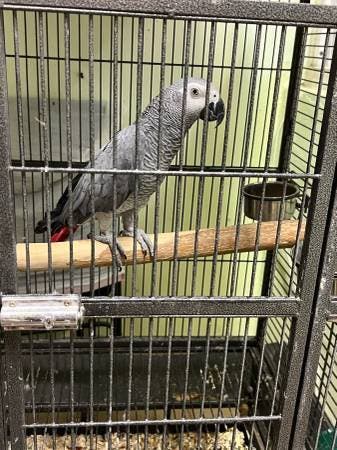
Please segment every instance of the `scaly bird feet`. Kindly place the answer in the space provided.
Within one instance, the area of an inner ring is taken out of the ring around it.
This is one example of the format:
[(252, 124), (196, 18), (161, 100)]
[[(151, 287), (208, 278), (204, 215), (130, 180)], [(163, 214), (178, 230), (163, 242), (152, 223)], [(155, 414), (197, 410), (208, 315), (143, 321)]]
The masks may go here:
[[(125, 252), (123, 248), (118, 242), (116, 239), (116, 253), (114, 250), (113, 236), (111, 235), (95, 235), (94, 238), (97, 241), (108, 245), (110, 249), (113, 258), (114, 256), (116, 260), (116, 265), (118, 270), (121, 271), (122, 269), (123, 264), (122, 259), (127, 260)], [(90, 238), (90, 234), (89, 233), (88, 238)]]
[[(116, 248), (117, 252), (114, 252), (113, 237), (112, 235), (97, 235), (93, 237), (97, 241), (109, 245), (112, 256), (115, 256), (117, 268), (121, 271), (123, 263), (127, 258), (125, 251), (120, 243), (116, 239)], [(153, 258), (154, 252), (153, 243), (145, 232), (141, 229), (136, 229), (136, 239), (140, 246), (145, 257), (148, 253)], [(119, 236), (134, 237), (134, 230), (126, 230), (125, 229), (120, 232)], [(90, 238), (90, 233), (87, 237)]]
[[(139, 244), (140, 244), (142, 251), (145, 257), (148, 253), (152, 258), (154, 254), (154, 249), (152, 241), (150, 239), (143, 229), (136, 229), (136, 239)], [(134, 231), (133, 229), (127, 230), (128, 229), (124, 229), (120, 232), (120, 236), (123, 236), (134, 237)]]

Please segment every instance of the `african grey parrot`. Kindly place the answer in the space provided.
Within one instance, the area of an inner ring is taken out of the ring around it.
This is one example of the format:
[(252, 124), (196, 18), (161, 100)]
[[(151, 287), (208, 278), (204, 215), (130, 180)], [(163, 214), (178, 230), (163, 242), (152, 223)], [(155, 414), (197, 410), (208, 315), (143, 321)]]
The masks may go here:
[[(182, 145), (182, 113), (184, 108), (184, 130), (185, 134), (198, 118), (204, 119), (207, 111), (209, 121), (217, 120), (217, 126), (222, 122), (224, 115), (224, 104), (217, 91), (211, 84), (209, 90), (209, 98), (206, 103), (206, 80), (197, 78), (187, 78), (187, 84), (185, 106), (183, 101), (184, 93), (184, 80), (180, 79), (170, 86), (163, 89), (160, 103), (160, 96), (155, 97), (138, 118), (138, 153), (139, 169), (155, 171), (158, 167), (158, 149), (160, 149), (159, 162), (160, 170), (168, 170), (173, 159)], [(100, 173), (94, 175), (94, 201), (95, 217), (99, 222), (100, 230), (103, 235), (94, 237), (99, 241), (107, 243), (112, 247), (112, 237), (106, 234), (112, 223), (113, 193), (113, 178), (110, 174)], [(116, 215), (122, 215), (123, 229), (120, 235), (127, 236), (134, 236), (134, 229), (133, 224), (134, 210), (135, 174), (122, 173), (114, 176), (115, 180), (116, 203), (115, 208)], [(87, 173), (80, 173), (72, 181), (73, 199), (73, 224), (80, 225), (89, 219), (91, 214), (91, 175)], [(115, 169), (136, 169), (135, 155), (136, 142), (136, 124), (134, 123), (118, 132), (115, 138)], [(70, 203), (67, 188), (60, 198), (55, 209), (51, 213), (51, 241), (56, 242), (66, 240), (70, 233), (69, 220)], [(138, 189), (137, 202), (139, 208), (145, 206), (156, 189), (158, 176), (152, 174), (138, 175)], [(113, 169), (113, 141), (109, 141), (97, 154), (95, 158), (95, 169)], [(136, 238), (140, 245), (144, 254), (148, 252), (153, 256), (153, 246), (151, 241), (143, 230), (136, 228)], [(47, 230), (47, 221), (46, 217), (37, 224), (35, 233), (41, 233)], [(159, 147), (159, 113), (162, 114), (162, 127), (161, 146)], [(117, 243), (120, 256), (125, 257), (122, 247)], [(164, 177), (160, 175), (159, 182), (163, 181)], [(117, 262), (120, 263), (120, 258), (117, 254)]]

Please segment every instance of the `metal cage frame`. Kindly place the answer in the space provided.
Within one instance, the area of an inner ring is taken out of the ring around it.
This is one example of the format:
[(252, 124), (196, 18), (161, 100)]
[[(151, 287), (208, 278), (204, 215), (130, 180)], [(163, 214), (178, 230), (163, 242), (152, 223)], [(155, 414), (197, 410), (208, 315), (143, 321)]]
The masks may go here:
[[(312, 197), (300, 274), (300, 296), (268, 297), (268, 273), (265, 272), (263, 295), (247, 297), (199, 297), (182, 298), (178, 296), (163, 298), (126, 298), (110, 299), (106, 297), (83, 298), (82, 303), (85, 309), (85, 318), (114, 317), (204, 317), (259, 317), (261, 327), (269, 317), (288, 317), (292, 319), (290, 351), (287, 363), (287, 378), (284, 382), (279, 428), (275, 429), (272, 449), (303, 448), (309, 416), (323, 332), (326, 321), (337, 317), (337, 300), (331, 297), (332, 278), (337, 261), (335, 249), (337, 244), (337, 198), (335, 194), (337, 183), (337, 41), (332, 61), (317, 158), (318, 162), (316, 173), (310, 177), (313, 181)], [(87, 0), (21, 0), (17, 1), (2, 1), (0, 5), (0, 247), (0, 287), (3, 299), (16, 293), (16, 250), (13, 232), (13, 209), (10, 185), (10, 171), (37, 171), (41, 168), (14, 166), (10, 160), (10, 146), (6, 84), (6, 64), (3, 17), (4, 10), (136, 16), (141, 17), (170, 18), (189, 20), (229, 21), (235, 23), (244, 23), (278, 25), (292, 25), (297, 27), (296, 39), (299, 44), (303, 38), (303, 29), (310, 26), (332, 28), (337, 28), (337, 8), (305, 4), (266, 3), (257, 1), (239, 1), (232, 2), (205, 0), (163, 1)], [(22, 343), (20, 331), (5, 331), (4, 338), (2, 376), (0, 394), (0, 447), (7, 448), (6, 415), (8, 410), (11, 450), (25, 449), (24, 432), (31, 426), (24, 423), (24, 401), (21, 350)], [(229, 424), (238, 422), (238, 417), (206, 419), (202, 417), (198, 419), (164, 419), (160, 422), (165, 426), (172, 424)], [(284, 125), (283, 136), (286, 141), (294, 126), (292, 119), (297, 99), (289, 94), (286, 115), (289, 119)], [(293, 76), (289, 86), (289, 92), (294, 93), (298, 89), (296, 76), (301, 54), (294, 58)], [(291, 174), (285, 172), (281, 156), (278, 177), (291, 178)], [(156, 421), (137, 421), (131, 423), (138, 426), (156, 425)], [(61, 170), (65, 173), (71, 173), (72, 169), (47, 167), (45, 173)], [(109, 425), (131, 426), (127, 419)], [(82, 423), (87, 427), (100, 425), (96, 421)], [(269, 178), (271, 173), (258, 173), (259, 178)], [(184, 176), (178, 167), (171, 175)], [(248, 174), (244, 171), (235, 173), (240, 178)], [(234, 172), (223, 172), (221, 176), (233, 176)], [(44, 424), (51, 429), (56, 428), (58, 424)], [(212, 176), (212, 171), (204, 171), (203, 176)], [(240, 421), (254, 421), (254, 415)]]

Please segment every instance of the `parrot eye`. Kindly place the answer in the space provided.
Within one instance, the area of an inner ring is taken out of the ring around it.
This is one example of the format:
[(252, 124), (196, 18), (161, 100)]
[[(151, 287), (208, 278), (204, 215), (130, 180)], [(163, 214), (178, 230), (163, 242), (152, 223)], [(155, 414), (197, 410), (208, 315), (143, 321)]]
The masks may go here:
[(191, 91), (191, 95), (194, 97), (198, 97), (199, 95), (199, 90), (196, 88), (192, 88)]

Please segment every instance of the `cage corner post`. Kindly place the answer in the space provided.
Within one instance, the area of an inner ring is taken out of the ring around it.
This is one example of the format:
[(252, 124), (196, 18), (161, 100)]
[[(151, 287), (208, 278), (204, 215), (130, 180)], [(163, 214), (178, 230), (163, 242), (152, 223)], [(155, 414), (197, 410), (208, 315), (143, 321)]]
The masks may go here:
[[(332, 264), (332, 259), (328, 253), (332, 251), (332, 247), (326, 249), (326, 245), (332, 239), (327, 233), (330, 228), (331, 208), (331, 203), (334, 197), (331, 193), (336, 181), (337, 150), (336, 145), (337, 119), (337, 42), (335, 42), (326, 100), (318, 149), (316, 172), (320, 174), (320, 179), (315, 181), (312, 197), (312, 205), (307, 222), (308, 226), (308, 239), (304, 242), (300, 282), (300, 296), (301, 304), (298, 315), (292, 328), (291, 355), (289, 362), (287, 382), (284, 388), (284, 397), (282, 407), (282, 414), (283, 418), (279, 429), (275, 436), (274, 448), (290, 448), (295, 449), (304, 448), (306, 436), (306, 425), (309, 419), (310, 407), (313, 396), (315, 379), (318, 362), (320, 345), (327, 313), (326, 308), (330, 295), (326, 293), (332, 283), (322, 283), (322, 275), (324, 270)], [(324, 258), (329, 259), (329, 265), (323, 264)], [(335, 225), (331, 227), (335, 231)]]
[[(0, 292), (13, 295), (16, 291), (16, 253), (14, 231), (14, 222), (9, 172), (10, 160), (10, 145), (8, 111), (7, 84), (4, 30), (4, 23), (3, 0), (0, 4), (0, 212)], [(4, 352), (6, 356), (2, 361), (1, 368), (1, 399), (7, 403), (0, 408), (1, 429), (0, 434), (1, 448), (7, 449), (7, 423), (6, 410), (8, 407), (9, 438), (11, 445), (11, 450), (22, 450), (26, 448), (23, 429), (24, 419), (24, 413), (23, 386), (21, 352), (21, 337), (20, 332), (4, 332)], [(5, 393), (5, 382), (7, 387)]]
[[(301, 375), (302, 385), (297, 398), (298, 411), (293, 424), (291, 440), (293, 448), (300, 448), (304, 446), (306, 437), (306, 433), (309, 421), (312, 400), (314, 395), (315, 383), (321, 350), (324, 331), (329, 316), (333, 278), (336, 265), (337, 219), (337, 195), (336, 191), (337, 179), (337, 170), (336, 165), (332, 165), (329, 172), (334, 171), (333, 185), (329, 192), (331, 193), (328, 218), (324, 230), (324, 240), (321, 254), (319, 275), (317, 278), (314, 297), (310, 330), (306, 352)], [(329, 84), (330, 90), (328, 94), (331, 99), (330, 108), (325, 109), (325, 117), (323, 117), (324, 129), (322, 129), (320, 145), (325, 147), (327, 153), (336, 156), (337, 112), (337, 41), (335, 41), (332, 62), (331, 72)]]

